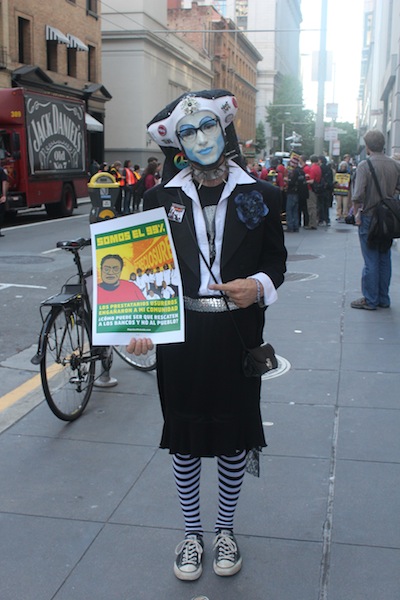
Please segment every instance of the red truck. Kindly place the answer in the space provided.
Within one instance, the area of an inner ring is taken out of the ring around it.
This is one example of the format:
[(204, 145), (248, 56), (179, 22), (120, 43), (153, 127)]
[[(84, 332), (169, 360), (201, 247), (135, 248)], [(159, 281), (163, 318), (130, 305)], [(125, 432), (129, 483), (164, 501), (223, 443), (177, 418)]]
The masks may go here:
[(83, 101), (71, 98), (39, 93), (20, 88), (0, 89), (0, 164), (6, 169), (9, 179), (9, 190), (7, 196), (6, 211), (16, 211), (20, 209), (45, 206), (48, 215), (52, 217), (70, 216), (77, 204), (77, 198), (88, 196), (87, 183), (88, 179), (85, 113), (85, 105)]

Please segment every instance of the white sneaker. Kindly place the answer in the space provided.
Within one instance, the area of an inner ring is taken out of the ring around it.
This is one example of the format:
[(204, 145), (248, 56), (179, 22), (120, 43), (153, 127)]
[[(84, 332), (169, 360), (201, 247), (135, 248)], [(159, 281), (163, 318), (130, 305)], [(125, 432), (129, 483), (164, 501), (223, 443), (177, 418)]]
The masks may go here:
[(224, 576), (230, 576), (235, 574), (241, 569), (242, 563), (242, 558), (234, 535), (231, 530), (220, 530), (214, 540), (214, 548), (215, 556), (213, 566), (214, 571), (217, 575)]
[(193, 534), (188, 534), (183, 541), (179, 543), (175, 550), (177, 557), (174, 564), (174, 573), (178, 579), (192, 581), (198, 579), (202, 573), (202, 566), (201, 561), (204, 547), (202, 537), (201, 535), (195, 533)]

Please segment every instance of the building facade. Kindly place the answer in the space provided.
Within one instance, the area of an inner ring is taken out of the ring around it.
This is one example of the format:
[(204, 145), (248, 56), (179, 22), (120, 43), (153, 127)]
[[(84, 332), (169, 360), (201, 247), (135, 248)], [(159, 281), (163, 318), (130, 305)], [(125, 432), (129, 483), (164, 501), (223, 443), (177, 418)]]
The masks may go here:
[[(299, 41), (301, 20), (301, 0), (197, 0), (200, 6), (213, 5), (228, 19), (233, 20), (246, 35), (251, 43), (257, 50), (262, 57), (257, 65), (256, 94), (256, 113), (255, 118), (256, 124), (262, 122), (265, 127), (268, 147), (273, 145), (269, 126), (266, 122), (266, 107), (274, 101), (276, 92), (279, 87), (282, 76), (289, 75), (300, 79), (300, 56)], [(175, 0), (182, 3), (185, 7), (189, 7), (190, 0)]]
[[(206, 55), (210, 59), (213, 76), (211, 88), (226, 89), (234, 93), (238, 101), (239, 109), (235, 123), (237, 134), (245, 155), (254, 156), (254, 147), (256, 131), (257, 63), (263, 58), (242, 32), (237, 31), (236, 24), (231, 20), (223, 17), (220, 12), (210, 5), (201, 6), (198, 2), (192, 2), (190, 8), (168, 8), (168, 28), (198, 50)], [(169, 7), (179, 3), (169, 0)]]
[(105, 103), (112, 97), (101, 82), (101, 48), (100, 3), (95, 0), (52, 0), (51, 4), (34, 0), (0, 0), (0, 88), (23, 87), (33, 90), (78, 98), (85, 101), (87, 116), (89, 160), (93, 157), (102, 162), (104, 145), (103, 128), (105, 109)]
[(147, 160), (150, 156), (163, 157), (159, 148), (147, 134), (146, 125), (158, 112), (179, 95), (190, 90), (208, 89), (212, 86), (213, 76), (210, 59), (204, 51), (199, 52), (191, 45), (167, 29), (167, 0), (109, 0), (103, 6), (102, 41), (103, 73), (105, 84), (111, 91), (113, 98), (108, 105), (106, 139), (106, 160), (110, 162), (129, 159), (143, 167), (147, 165)]
[(386, 154), (391, 155), (400, 155), (400, 0), (392, 0), (388, 2), (382, 2), (378, 0), (364, 0), (364, 39), (359, 101), (360, 105), (359, 114), (360, 145), (363, 145), (362, 137), (368, 129), (376, 128), (382, 131), (386, 138)]

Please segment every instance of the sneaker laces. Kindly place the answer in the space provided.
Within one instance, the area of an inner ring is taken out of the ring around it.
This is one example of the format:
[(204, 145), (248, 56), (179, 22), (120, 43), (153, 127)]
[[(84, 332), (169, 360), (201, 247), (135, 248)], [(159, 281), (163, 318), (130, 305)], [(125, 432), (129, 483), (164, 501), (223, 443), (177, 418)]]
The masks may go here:
[(236, 543), (229, 533), (222, 531), (216, 536), (214, 544), (214, 548), (218, 551), (217, 562), (225, 560), (235, 563), (237, 552), (237, 545)]
[(198, 540), (196, 536), (191, 536), (186, 538), (178, 544), (175, 550), (175, 554), (178, 555), (182, 553), (180, 564), (183, 565), (191, 564), (195, 566), (200, 562), (203, 551), (203, 547)]

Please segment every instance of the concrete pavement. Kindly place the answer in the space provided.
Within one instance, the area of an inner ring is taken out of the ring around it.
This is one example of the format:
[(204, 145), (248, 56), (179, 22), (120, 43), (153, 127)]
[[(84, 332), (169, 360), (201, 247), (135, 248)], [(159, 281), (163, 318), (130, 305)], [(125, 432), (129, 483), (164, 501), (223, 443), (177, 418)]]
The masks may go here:
[[(285, 235), (289, 255), (287, 281), (279, 290), (279, 301), (268, 310), (265, 339), (273, 344), (280, 359), (279, 375), (265, 378), (262, 388), (262, 412), (269, 446), (261, 457), (261, 478), (246, 477), (236, 516), (235, 532), (243, 555), (243, 571), (231, 578), (220, 578), (213, 573), (211, 547), (216, 509), (215, 460), (203, 460), (202, 489), (202, 514), (206, 533), (203, 577), (192, 583), (178, 581), (173, 574), (174, 548), (181, 539), (183, 523), (176, 496), (168, 453), (158, 449), (162, 421), (154, 373), (138, 373), (116, 357), (112, 372), (119, 382), (116, 388), (95, 391), (85, 413), (76, 423), (67, 424), (56, 419), (41, 398), (40, 388), (26, 395), (14, 406), (0, 412), (0, 543), (0, 600), (188, 600), (203, 595), (212, 600), (398, 600), (400, 594), (400, 401), (400, 252), (393, 250), (392, 309), (368, 311), (350, 309), (350, 301), (360, 296), (361, 257), (356, 228), (333, 222), (332, 227)], [(28, 363), (30, 352), (22, 359)]]

